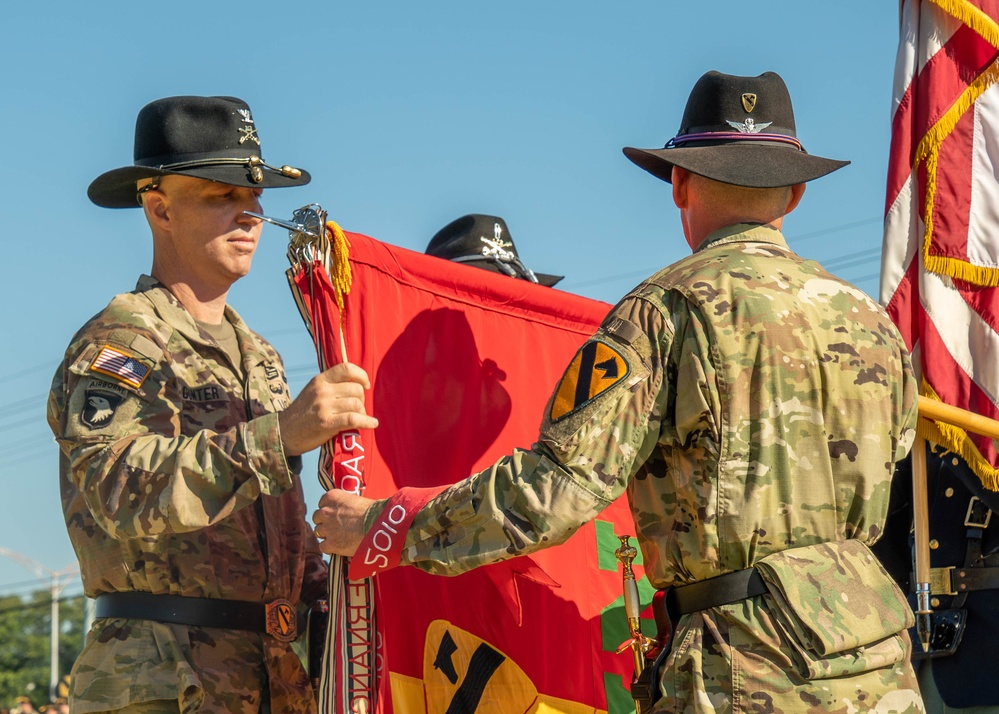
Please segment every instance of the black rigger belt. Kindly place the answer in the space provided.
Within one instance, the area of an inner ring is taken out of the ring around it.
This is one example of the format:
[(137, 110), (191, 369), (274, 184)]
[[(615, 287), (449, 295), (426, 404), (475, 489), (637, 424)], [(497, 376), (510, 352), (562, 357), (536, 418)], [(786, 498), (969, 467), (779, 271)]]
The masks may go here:
[(284, 642), (290, 642), (297, 638), (299, 630), (296, 610), (288, 600), (280, 599), (266, 603), (154, 594), (142, 592), (118, 592), (99, 595), (96, 599), (96, 618), (113, 618), (138, 619), (200, 627), (240, 630), (267, 633)]
[(705, 580), (660, 591), (662, 597), (656, 597), (653, 601), (655, 615), (660, 632), (667, 632), (672, 628), (664, 628), (666, 621), (659, 621), (664, 617), (675, 626), (680, 616), (732, 603), (767, 592), (766, 584), (755, 568), (748, 568)]

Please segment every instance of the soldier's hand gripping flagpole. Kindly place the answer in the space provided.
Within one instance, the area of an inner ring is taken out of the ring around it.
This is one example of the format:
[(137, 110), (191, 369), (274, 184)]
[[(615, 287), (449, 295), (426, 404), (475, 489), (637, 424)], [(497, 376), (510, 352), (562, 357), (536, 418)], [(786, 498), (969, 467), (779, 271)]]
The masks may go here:
[[(347, 254), (350, 247), (343, 232), (319, 205), (312, 204), (296, 210), (291, 222), (253, 214), (263, 220), (287, 228), (290, 234), (288, 257), (291, 267), (286, 273), (296, 303), (316, 346), (320, 370), (327, 370), (336, 364), (348, 362), (343, 326), (346, 293), (350, 291), (351, 277)], [(347, 576), (348, 558), (333, 556), (329, 571), (329, 615), (317, 694), (320, 714), (359, 714), (374, 710), (378, 685), (374, 652), (375, 634), (374, 589), (370, 578), (351, 582)], [(343, 431), (321, 447), (319, 480), (325, 490), (344, 489), (360, 494), (364, 489), (364, 449), (359, 431)]]

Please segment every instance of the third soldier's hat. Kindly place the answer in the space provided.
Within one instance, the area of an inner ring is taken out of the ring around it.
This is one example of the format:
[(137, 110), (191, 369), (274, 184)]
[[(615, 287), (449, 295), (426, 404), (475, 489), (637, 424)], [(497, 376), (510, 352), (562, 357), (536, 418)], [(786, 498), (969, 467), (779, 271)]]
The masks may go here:
[(768, 188), (788, 186), (814, 180), (850, 163), (808, 154), (797, 137), (791, 99), (783, 79), (772, 71), (753, 77), (734, 76), (711, 71), (701, 77), (690, 93), (678, 133), (661, 149), (624, 148), (624, 153), (634, 163), (660, 179), (670, 182), (672, 167), (676, 166), (717, 181), (751, 188)]
[(497, 216), (478, 214), (469, 214), (453, 221), (436, 233), (424, 253), (434, 256), (537, 283), (546, 286), (553, 286), (564, 277), (534, 272), (525, 266), (520, 259), (504, 219)]

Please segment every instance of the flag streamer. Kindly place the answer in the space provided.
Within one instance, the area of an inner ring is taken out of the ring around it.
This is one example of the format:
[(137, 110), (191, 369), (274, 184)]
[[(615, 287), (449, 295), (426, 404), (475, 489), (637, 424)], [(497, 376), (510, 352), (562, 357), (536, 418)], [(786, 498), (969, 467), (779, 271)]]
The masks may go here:
[[(365, 714), (376, 710), (378, 686), (374, 585), (370, 579), (351, 580), (348, 575), (349, 560), (340, 556), (332, 556), (329, 570), (329, 613), (319, 695), (319, 709), (322, 714)], [(325, 212), (318, 205), (297, 210), (294, 217), (302, 226), (322, 227), (318, 238), (292, 231), (288, 255), (291, 266), (286, 274), (297, 305), (316, 346), (319, 369), (324, 370), (348, 359), (344, 331), (346, 295), (350, 292), (352, 277), (348, 258), (349, 244), (343, 231), (335, 222), (326, 220)], [(360, 494), (365, 490), (365, 449), (359, 432), (344, 432), (320, 448), (319, 479), (324, 490), (339, 488)]]

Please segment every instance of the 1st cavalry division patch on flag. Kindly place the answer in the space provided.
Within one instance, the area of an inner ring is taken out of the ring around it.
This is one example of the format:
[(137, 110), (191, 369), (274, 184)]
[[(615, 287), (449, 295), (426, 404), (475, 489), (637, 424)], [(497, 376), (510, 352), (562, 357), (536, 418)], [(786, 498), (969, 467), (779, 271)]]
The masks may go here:
[(97, 373), (111, 377), (135, 389), (139, 389), (151, 370), (133, 356), (110, 346), (104, 346), (91, 364), (90, 370)]
[(603, 342), (592, 340), (584, 345), (574, 357), (560, 382), (552, 405), (550, 417), (553, 422), (575, 412), (620, 382), (628, 375), (629, 369), (627, 361), (616, 349)]

